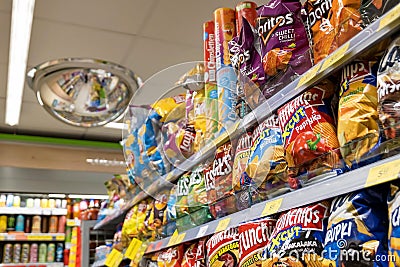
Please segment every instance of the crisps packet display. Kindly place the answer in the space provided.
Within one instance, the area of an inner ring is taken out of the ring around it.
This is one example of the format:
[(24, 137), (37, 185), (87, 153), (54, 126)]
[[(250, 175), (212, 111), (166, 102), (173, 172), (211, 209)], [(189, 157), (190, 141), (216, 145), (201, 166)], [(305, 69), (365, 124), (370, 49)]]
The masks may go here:
[(189, 172), (185, 173), (181, 176), (180, 177), (177, 182), (177, 186), (176, 190), (177, 198), (176, 206), (177, 218), (180, 218), (184, 216), (189, 214), (189, 209), (188, 200), (190, 181), (190, 175), (192, 175)]
[(241, 189), (241, 180), (242, 176), (245, 171), (248, 162), (248, 158), (250, 154), (250, 150), (252, 141), (252, 135), (251, 131), (247, 131), (241, 135), (238, 140), (236, 145), (235, 154), (232, 172), (232, 187), (233, 187), (235, 191), (237, 191)]
[(238, 267), (254, 267), (262, 265), (262, 257), (263, 251), (268, 242), (276, 223), (275, 219), (268, 218), (264, 218), (256, 221), (247, 222), (242, 224), (238, 226), (239, 238), (239, 262)]
[(182, 262), (181, 267), (206, 267), (205, 258), (205, 245), (206, 239), (203, 238), (190, 245), (189, 246), (186, 250), (184, 254)]
[(379, 119), (383, 125), (385, 137), (388, 139), (400, 138), (400, 109), (398, 108), (400, 101), (400, 59), (398, 55), (400, 48), (400, 37), (397, 37), (390, 45), (381, 60), (378, 71), (378, 109)]
[(245, 19), (254, 29), (256, 25), (257, 11), (256, 12), (257, 4), (254, 2), (248, 1), (244, 1), (239, 3), (238, 3), (235, 8), (236, 12), (236, 30), (237, 34), (239, 34), (242, 28), (243, 22)]
[(393, 181), (390, 185), (387, 201), (389, 214), (389, 229), (388, 233), (389, 265), (391, 267), (400, 266), (400, 206), (400, 185), (399, 181)]
[(202, 166), (197, 167), (199, 168), (194, 169), (190, 176), (189, 189), (189, 193), (187, 198), (187, 202), (190, 214), (202, 208), (208, 208), (208, 202), (204, 176), (203, 170)]
[(279, 123), (278, 116), (274, 114), (257, 126), (253, 132), (252, 139), (252, 143), (245, 173), (242, 175), (241, 184), (242, 186), (249, 185), (260, 189), (257, 198), (266, 199), (268, 194), (274, 191), (280, 190), (286, 186), (287, 178), (287, 163), (285, 157), (281, 131), (279, 127)]
[(236, 82), (237, 78), (234, 70), (230, 62), (228, 42), (236, 35), (235, 30), (235, 10), (228, 8), (219, 8), (214, 11), (215, 34), (216, 60), (216, 75), (218, 95), (218, 113), (219, 119), (218, 132), (224, 132), (228, 128), (232, 126), (237, 119), (236, 110), (237, 97), (235, 92), (236, 90)]
[(136, 205), (132, 207), (126, 215), (123, 223), (122, 230), (122, 235), (125, 236), (129, 238), (134, 238), (138, 237), (139, 231), (138, 233), (137, 217), (138, 205)]
[[(284, 266), (302, 266), (307, 267), (322, 266), (319, 264), (328, 262), (327, 260), (323, 261), (320, 256), (323, 251), (323, 244), (325, 237), (326, 226), (330, 204), (327, 200), (323, 202), (302, 207), (292, 209), (281, 214), (271, 235), (268, 244), (263, 253), (263, 267)], [(323, 266), (331, 266), (328, 264)]]
[(339, 157), (339, 152), (336, 150), (339, 146), (331, 110), (330, 103), (334, 93), (334, 86), (329, 80), (326, 80), (316, 85), (278, 109), (278, 113), (283, 140), (286, 151), (286, 158), (289, 168), (289, 174), (292, 179), (290, 181), (292, 189), (299, 186), (296, 176), (302, 175), (300, 182), (307, 182), (310, 178), (323, 173), (332, 172), (341, 172)]
[(314, 63), (316, 64), (329, 55), (334, 38), (335, 34), (334, 29), (329, 19), (329, 16), (332, 5), (332, 2), (337, 0), (309, 0), (304, 3), (304, 8), (306, 12), (306, 25), (310, 32), (311, 36), (311, 40), (310, 40), (312, 47)]
[(206, 244), (207, 252), (207, 267), (222, 267), (220, 266), (234, 267), (238, 265), (239, 259), (239, 237), (237, 228), (229, 228), (229, 229), (216, 233), (208, 239)]
[(151, 212), (149, 222), (150, 222), (149, 227), (151, 229), (155, 232), (155, 238), (159, 238), (163, 236), (162, 234), (163, 226), (167, 224), (167, 216), (166, 214), (167, 210), (167, 206), (169, 195), (169, 190), (165, 189), (157, 193), (154, 197), (154, 203), (153, 208)]
[(169, 248), (160, 252), (157, 259), (158, 267), (181, 267), (183, 256), (184, 250), (183, 245), (177, 245), (179, 246)]
[(260, 6), (257, 10), (258, 15), (257, 20), (257, 30), (261, 45), (261, 52), (263, 68), (268, 80), (275, 78), (264, 86), (263, 93), (267, 100), (279, 90), (312, 67), (310, 48), (305, 27), (301, 17), (301, 5), (300, 1), (279, 0), (272, 0), (268, 4)]
[(206, 122), (207, 118), (206, 109), (206, 102), (205, 91), (206, 90), (202, 89), (195, 92), (193, 103), (194, 107), (194, 127), (196, 135), (195, 134), (194, 147), (194, 152), (196, 152), (200, 150), (201, 146), (203, 146), (207, 139), (205, 139), (206, 133)]
[(169, 198), (167, 203), (166, 212), (166, 218), (167, 222), (165, 226), (164, 224), (163, 231), (163, 235), (164, 237), (172, 235), (176, 229), (176, 203), (177, 199), (176, 190), (177, 186), (175, 184), (171, 189), (169, 194)]
[(356, 61), (343, 68), (342, 73), (341, 84), (339, 96), (337, 133), (341, 153), (347, 166), (356, 168), (364, 164), (369, 162), (368, 155), (374, 153), (380, 144), (380, 139), (377, 108), (378, 104), (377, 87), (377, 70), (378, 66), (377, 62), (371, 61)]
[(215, 58), (216, 60), (215, 35), (215, 25), (213, 20), (203, 23), (203, 48), (204, 56), (205, 76), (205, 80), (206, 114), (206, 133), (205, 139), (210, 140), (208, 139), (213, 138), (214, 134), (218, 132), (218, 94), (216, 82), (216, 65)]
[(381, 17), (381, 16), (394, 7), (398, 4), (398, 1), (392, 0), (379, 0), (381, 1), (373, 0), (362, 0), (361, 3), (360, 11), (364, 26), (370, 24)]
[(335, 266), (387, 266), (387, 242), (388, 219), (386, 199), (388, 191), (388, 184), (384, 184), (376, 187), (361, 190), (345, 195), (333, 199), (328, 224), (325, 240), (325, 250), (324, 257), (329, 260), (333, 260), (336, 264)]

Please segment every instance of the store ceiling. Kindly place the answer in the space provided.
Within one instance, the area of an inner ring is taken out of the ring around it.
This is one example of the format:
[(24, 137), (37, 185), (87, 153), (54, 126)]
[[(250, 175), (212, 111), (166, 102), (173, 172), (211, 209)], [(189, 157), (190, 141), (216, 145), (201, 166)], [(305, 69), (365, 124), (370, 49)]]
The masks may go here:
[[(28, 69), (47, 60), (70, 57), (86, 57), (102, 59), (120, 64), (132, 70), (144, 80), (167, 67), (180, 63), (202, 59), (202, 26), (203, 22), (212, 18), (213, 11), (220, 6), (234, 7), (239, 1), (225, 1), (205, 0), (201, 1), (171, 0), (167, 1), (157, 0), (120, 0), (116, 1), (102, 0), (36, 0), (28, 63)], [(7, 126), (4, 122), (8, 56), (12, 0), (1, 0), (0, 5), (0, 36), (2, 40), (0, 47), (0, 132), (83, 139), (109, 141), (116, 141), (121, 140), (121, 130), (105, 128), (93, 128), (89, 129), (73, 127), (58, 121), (46, 113), (38, 103), (32, 90), (26, 85), (24, 90), (21, 116), (19, 125), (14, 127)], [(159, 93), (148, 91), (149, 96)], [(257, 1), (259, 5), (265, 2)]]

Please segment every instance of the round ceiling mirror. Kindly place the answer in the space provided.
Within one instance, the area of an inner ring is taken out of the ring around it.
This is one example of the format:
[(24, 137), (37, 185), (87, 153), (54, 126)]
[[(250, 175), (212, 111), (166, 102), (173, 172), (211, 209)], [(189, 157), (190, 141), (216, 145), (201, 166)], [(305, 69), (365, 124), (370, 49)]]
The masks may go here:
[(29, 70), (27, 74), (27, 80), (28, 84), (35, 92), (39, 103), (54, 117), (68, 124), (81, 127), (93, 127), (102, 126), (119, 118), (124, 114), (130, 102), (132, 97), (142, 84), (141, 80), (130, 70), (120, 65), (102, 60), (78, 58), (68, 58), (49, 61), (41, 64)]

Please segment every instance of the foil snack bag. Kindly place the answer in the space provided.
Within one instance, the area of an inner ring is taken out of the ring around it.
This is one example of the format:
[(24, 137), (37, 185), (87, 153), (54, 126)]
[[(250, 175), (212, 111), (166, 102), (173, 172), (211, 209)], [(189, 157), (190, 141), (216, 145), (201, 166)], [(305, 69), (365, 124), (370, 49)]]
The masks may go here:
[(231, 228), (224, 231), (217, 233), (210, 237), (206, 244), (207, 252), (207, 267), (220, 267), (225, 266), (230, 267), (234, 267), (238, 266), (239, 258), (239, 243), (238, 228)]
[(268, 99), (288, 83), (311, 68), (312, 64), (309, 44), (305, 27), (301, 15), (301, 5), (300, 1), (274, 0), (257, 8), (258, 15), (257, 20), (257, 30), (261, 45), (261, 54), (264, 71), (268, 79), (278, 77), (272, 82), (276, 84), (267, 83), (263, 92), (264, 96)]
[(263, 253), (263, 267), (286, 266), (301, 266), (308, 267), (321, 266), (320, 264), (327, 264), (322, 266), (330, 266), (328, 260), (323, 260), (321, 256), (324, 248), (323, 246), (325, 235), (327, 219), (329, 212), (330, 203), (327, 201), (298, 208), (295, 208), (281, 214), (271, 235), (268, 244)]
[(374, 152), (380, 144), (380, 138), (378, 120), (378, 113), (377, 108), (378, 104), (377, 87), (377, 70), (378, 66), (377, 62), (369, 61), (356, 61), (346, 66), (342, 71), (341, 85), (339, 96), (338, 119), (337, 128), (341, 154), (347, 165), (352, 168), (355, 163), (355, 167), (360, 166), (360, 161), (368, 159), (368, 155)]
[(392, 139), (400, 137), (400, 110), (398, 107), (400, 103), (400, 37), (397, 37), (390, 45), (385, 54), (381, 60), (378, 71), (378, 107), (379, 119), (383, 126), (385, 135), (387, 139)]
[(400, 206), (400, 183), (397, 181), (395, 181), (390, 184), (390, 187), (387, 202), (388, 200), (389, 222), (388, 240), (389, 258), (389, 266), (391, 267), (400, 266)]
[(181, 267), (182, 262), (183, 258), (184, 248), (183, 250), (183, 245), (178, 245), (178, 246), (166, 249), (167, 250), (162, 251), (158, 254), (157, 263), (158, 267)]
[(383, 185), (350, 193), (333, 199), (328, 224), (325, 240), (325, 252), (324, 257), (335, 262), (337, 266), (349, 267), (358, 266), (388, 266), (384, 259), (387, 259), (387, 239), (388, 219), (386, 199), (388, 191), (388, 184)]
[(248, 161), (248, 158), (250, 154), (250, 150), (252, 141), (252, 134), (249, 130), (240, 136), (237, 142), (232, 172), (232, 185), (235, 190), (240, 190), (241, 186), (241, 185), (240, 181), (246, 169)]

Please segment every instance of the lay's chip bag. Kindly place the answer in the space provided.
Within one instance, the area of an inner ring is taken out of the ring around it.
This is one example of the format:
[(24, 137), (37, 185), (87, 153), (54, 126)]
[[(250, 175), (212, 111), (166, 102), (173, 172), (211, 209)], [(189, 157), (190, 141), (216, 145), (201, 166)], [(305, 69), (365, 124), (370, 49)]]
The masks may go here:
[(390, 184), (390, 187), (388, 197), (389, 224), (388, 238), (389, 244), (388, 243), (389, 253), (389, 266), (391, 267), (400, 266), (400, 181), (395, 181)]
[(162, 251), (158, 254), (157, 262), (158, 267), (181, 267), (182, 262), (183, 258), (184, 248), (183, 250), (183, 245), (177, 245), (179, 246), (172, 247)]
[(373, 188), (364, 189), (341, 196), (335, 198), (332, 202), (331, 208), (325, 240), (325, 249), (324, 258), (335, 261), (336, 266), (348, 267), (359, 266), (388, 266), (387, 259), (387, 240), (388, 220), (386, 198), (388, 191), (388, 184), (384, 184)]
[(321, 257), (323, 250), (323, 244), (325, 237), (326, 226), (330, 204), (328, 200), (323, 202), (302, 207), (292, 209), (281, 214), (271, 235), (268, 244), (264, 250), (262, 256), (263, 258), (262, 267), (289, 266), (309, 267), (320, 266), (330, 266), (329, 264), (325, 265), (317, 265), (320, 263), (328, 263), (328, 260), (323, 261)]
[(229, 228), (229, 229), (216, 233), (210, 237), (206, 244), (207, 252), (207, 267), (234, 267), (238, 266), (239, 258), (239, 237), (237, 228)]

